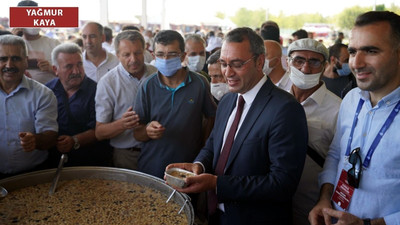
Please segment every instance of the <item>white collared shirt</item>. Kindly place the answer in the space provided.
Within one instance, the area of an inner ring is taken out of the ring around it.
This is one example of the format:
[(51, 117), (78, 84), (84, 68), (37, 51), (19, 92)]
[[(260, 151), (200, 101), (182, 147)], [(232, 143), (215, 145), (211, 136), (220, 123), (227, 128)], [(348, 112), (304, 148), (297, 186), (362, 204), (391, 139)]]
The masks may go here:
[[(245, 103), (243, 109), (242, 115), (239, 122), (235, 137), (240, 129), (241, 126), (255, 98), (262, 86), (267, 80), (267, 76), (263, 76), (263, 78), (250, 90), (242, 95), (245, 101)], [(223, 140), (223, 144), (221, 150), (221, 152), (224, 145), (229, 132), (231, 126), (234, 120), (237, 109), (238, 102), (240, 94), (238, 94), (237, 103), (236, 101), (236, 106), (233, 110), (228, 120), (227, 125), (225, 129)]]
[(83, 54), (83, 64), (86, 76), (88, 77), (97, 83), (106, 73), (115, 67), (119, 64), (119, 62), (118, 58), (114, 55), (112, 53), (108, 52), (103, 48), (103, 51), (106, 51), (106, 57), (103, 62), (102, 62), (96, 67), (92, 62), (87, 59), (86, 50)]
[[(308, 144), (321, 156), (325, 158), (329, 149), (329, 145), (331, 144), (335, 131), (337, 118), (341, 101), (341, 99), (327, 89), (325, 83), (305, 100), (301, 103), (306, 113), (309, 136)], [(290, 89), (290, 93), (292, 93)]]
[[(130, 106), (134, 106), (138, 89), (141, 83), (149, 76), (157, 72), (157, 69), (151, 65), (145, 64), (145, 70), (144, 74), (140, 80), (130, 75), (120, 63), (119, 65), (110, 71), (98, 82), (96, 96), (95, 98), (96, 102), (95, 106), (96, 108), (96, 121), (102, 123), (110, 123), (118, 119), (122, 118), (122, 116)], [(133, 129), (128, 129), (118, 135), (110, 139), (110, 145), (115, 148), (123, 148), (140, 147), (141, 143), (134, 139), (133, 134)]]
[[(305, 100), (301, 104), (305, 111), (307, 120), (308, 132), (308, 145), (318, 153), (322, 158), (326, 157), (330, 145), (333, 139), (336, 127), (338, 112), (340, 107), (341, 99), (327, 89), (324, 82), (320, 87)], [(308, 213), (315, 205), (318, 200), (320, 189), (318, 185), (318, 175), (323, 169), (307, 154), (303, 171), (303, 172), (293, 199), (293, 210), (297, 225), (305, 224), (309, 224), (307, 218)]]

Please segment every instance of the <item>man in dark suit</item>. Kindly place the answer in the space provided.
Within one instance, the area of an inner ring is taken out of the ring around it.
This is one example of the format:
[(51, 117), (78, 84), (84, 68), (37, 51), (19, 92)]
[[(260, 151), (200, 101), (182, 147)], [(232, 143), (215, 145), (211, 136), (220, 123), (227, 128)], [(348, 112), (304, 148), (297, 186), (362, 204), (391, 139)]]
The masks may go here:
[[(192, 171), (200, 175), (186, 178), (188, 187), (176, 190), (187, 193), (194, 193), (209, 191), (209, 224), (291, 224), (291, 200), (299, 181), (304, 164), (307, 146), (307, 127), (305, 114), (301, 105), (289, 94), (278, 88), (264, 75), (262, 70), (265, 60), (265, 49), (263, 41), (254, 31), (248, 28), (238, 28), (228, 33), (222, 45), (220, 63), (231, 92), (224, 96), (218, 106), (215, 125), (206, 145), (201, 151), (193, 163), (180, 163), (168, 165), (167, 169), (177, 167)], [(238, 122), (236, 131), (231, 130)], [(246, 101), (241, 106), (242, 98)]]

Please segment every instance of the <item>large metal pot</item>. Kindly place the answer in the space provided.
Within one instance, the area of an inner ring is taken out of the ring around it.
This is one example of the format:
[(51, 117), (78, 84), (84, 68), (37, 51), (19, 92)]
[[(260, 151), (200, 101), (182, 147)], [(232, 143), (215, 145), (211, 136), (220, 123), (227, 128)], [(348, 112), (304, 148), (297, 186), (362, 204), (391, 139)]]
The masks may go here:
[[(101, 179), (121, 181), (138, 184), (152, 188), (159, 191), (167, 196), (171, 195), (174, 189), (167, 185), (165, 183), (162, 179), (143, 173), (126, 169), (106, 167), (64, 167), (61, 173), (60, 180), (85, 179)], [(47, 170), (43, 170), (19, 175), (0, 180), (0, 185), (6, 188), (9, 192), (17, 189), (39, 184), (52, 182), (56, 171), (56, 169), (51, 169)], [(182, 207), (182, 213), (185, 213), (188, 219), (188, 224), (190, 225), (194, 223), (194, 211), (187, 195), (177, 192), (176, 191), (171, 200), (173, 200)]]

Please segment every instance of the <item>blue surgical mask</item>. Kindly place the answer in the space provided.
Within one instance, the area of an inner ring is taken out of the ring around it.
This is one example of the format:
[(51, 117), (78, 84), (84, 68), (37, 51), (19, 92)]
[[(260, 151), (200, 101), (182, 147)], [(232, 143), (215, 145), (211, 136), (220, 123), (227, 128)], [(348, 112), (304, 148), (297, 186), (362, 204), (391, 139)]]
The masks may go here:
[(349, 69), (349, 65), (348, 63), (344, 63), (343, 62), (342, 67), (341, 69), (337, 69), (337, 72), (339, 76), (346, 76), (350, 74), (351, 72), (350, 67)]
[(180, 57), (176, 57), (169, 59), (165, 59), (159, 58), (157, 57), (155, 61), (155, 66), (161, 74), (167, 77), (169, 77), (175, 74), (178, 70), (182, 68)]

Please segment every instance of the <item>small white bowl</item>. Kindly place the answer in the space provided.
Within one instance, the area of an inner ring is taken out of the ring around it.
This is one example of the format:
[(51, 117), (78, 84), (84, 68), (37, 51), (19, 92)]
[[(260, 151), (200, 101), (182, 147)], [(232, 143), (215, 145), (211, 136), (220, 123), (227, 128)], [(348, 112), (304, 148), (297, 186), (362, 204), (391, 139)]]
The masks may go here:
[(175, 187), (179, 188), (183, 188), (187, 186), (186, 182), (185, 184), (185, 179), (186, 177), (195, 176), (196, 174), (186, 170), (178, 168), (172, 168), (165, 171), (166, 180), (169, 185)]

